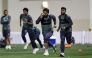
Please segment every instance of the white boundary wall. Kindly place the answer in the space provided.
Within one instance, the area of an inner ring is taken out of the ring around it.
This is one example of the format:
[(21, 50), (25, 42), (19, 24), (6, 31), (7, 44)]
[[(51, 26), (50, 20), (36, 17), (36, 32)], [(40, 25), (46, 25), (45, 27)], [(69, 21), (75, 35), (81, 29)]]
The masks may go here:
[[(72, 35), (74, 36), (75, 40), (75, 44), (92, 44), (92, 32), (89, 32), (83, 31), (81, 32), (73, 32)], [(11, 36), (12, 40), (11, 38), (11, 44), (23, 44), (23, 41), (21, 37), (21, 32), (11, 32)], [(56, 37), (56, 43), (59, 44), (60, 44), (60, 33), (58, 32), (54, 32), (54, 36)], [(30, 42), (28, 34), (26, 34), (26, 36), (28, 43)], [(40, 38), (43, 44), (43, 37), (41, 33)], [(1, 32), (0, 34), (0, 38), (3, 38)]]

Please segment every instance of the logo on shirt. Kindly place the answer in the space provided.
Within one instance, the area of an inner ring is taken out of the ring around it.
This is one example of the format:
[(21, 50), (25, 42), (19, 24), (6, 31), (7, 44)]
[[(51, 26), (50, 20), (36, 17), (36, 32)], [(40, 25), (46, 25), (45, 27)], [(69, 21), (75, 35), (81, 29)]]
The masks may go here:
[(7, 19), (8, 21), (8, 18)]
[(48, 23), (49, 16), (43, 19), (47, 22), (43, 22), (45, 23)]

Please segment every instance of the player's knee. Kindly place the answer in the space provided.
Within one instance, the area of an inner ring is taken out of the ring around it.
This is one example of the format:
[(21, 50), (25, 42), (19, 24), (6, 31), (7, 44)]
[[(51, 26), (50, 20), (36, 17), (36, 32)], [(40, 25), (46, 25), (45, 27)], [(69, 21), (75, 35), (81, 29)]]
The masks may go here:
[(44, 36), (45, 41), (48, 37), (46, 36)]
[(49, 39), (44, 39), (44, 43), (48, 43), (49, 41)]
[(44, 38), (46, 38), (46, 39), (51, 37), (52, 35), (50, 33), (49, 35), (45, 35)]
[(5, 38), (7, 39), (11, 36), (6, 35)]
[(48, 43), (49, 42), (44, 40), (44, 43)]

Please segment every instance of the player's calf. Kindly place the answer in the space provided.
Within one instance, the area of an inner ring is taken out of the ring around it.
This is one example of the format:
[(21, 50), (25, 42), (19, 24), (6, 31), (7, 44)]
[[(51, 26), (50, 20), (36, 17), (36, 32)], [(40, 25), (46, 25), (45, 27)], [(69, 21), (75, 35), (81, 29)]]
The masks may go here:
[(43, 55), (46, 56), (50, 55), (49, 54), (48, 49), (48, 45), (49, 39), (46, 39), (45, 37), (44, 41), (45, 51)]
[(75, 44), (75, 40), (73, 36), (71, 39), (71, 43)]
[(11, 49), (10, 41), (10, 37), (8, 36), (5, 38), (6, 46), (5, 48), (7, 49)]

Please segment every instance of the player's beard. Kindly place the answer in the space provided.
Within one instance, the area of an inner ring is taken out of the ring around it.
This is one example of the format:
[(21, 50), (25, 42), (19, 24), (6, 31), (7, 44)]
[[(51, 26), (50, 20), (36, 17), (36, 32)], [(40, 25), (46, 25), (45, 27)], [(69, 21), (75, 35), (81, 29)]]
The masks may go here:
[(4, 14), (4, 16), (7, 16), (9, 14)]
[(23, 15), (27, 16), (29, 14), (27, 13)]
[(61, 15), (65, 15), (65, 13), (61, 13)]
[(44, 15), (44, 17), (47, 17), (49, 15)]

